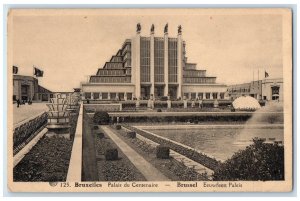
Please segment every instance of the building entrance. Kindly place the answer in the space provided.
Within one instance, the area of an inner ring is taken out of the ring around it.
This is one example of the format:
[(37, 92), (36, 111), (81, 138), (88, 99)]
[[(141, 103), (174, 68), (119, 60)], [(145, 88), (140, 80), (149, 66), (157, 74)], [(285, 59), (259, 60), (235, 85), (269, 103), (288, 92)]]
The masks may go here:
[(141, 86), (141, 97), (140, 98), (144, 100), (148, 100), (150, 97), (150, 86)]
[(27, 101), (30, 97), (30, 90), (29, 85), (21, 85), (21, 100), (23, 100)]
[(171, 99), (172, 100), (176, 100), (177, 98), (177, 86), (169, 86), (169, 93), (168, 93)]
[(163, 96), (164, 96), (164, 86), (155, 86), (154, 92), (154, 96), (155, 98), (159, 98)]

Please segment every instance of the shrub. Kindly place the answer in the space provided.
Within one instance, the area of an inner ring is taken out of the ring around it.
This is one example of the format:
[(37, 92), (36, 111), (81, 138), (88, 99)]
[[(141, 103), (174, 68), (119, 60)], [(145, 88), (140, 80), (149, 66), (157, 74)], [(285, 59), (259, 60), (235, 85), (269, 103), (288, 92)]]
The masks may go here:
[(162, 110), (161, 109), (157, 109), (157, 112), (162, 112)]
[(121, 129), (121, 125), (117, 124), (119, 125), (116, 125), (116, 129), (119, 130)]
[(170, 151), (169, 147), (160, 145), (158, 147), (157, 145), (156, 152), (156, 157), (162, 159), (168, 159), (169, 157)]
[(117, 160), (118, 158), (118, 150), (115, 148), (109, 148), (111, 149), (107, 149), (105, 153), (105, 159), (108, 160)]
[(97, 130), (96, 135), (99, 139), (103, 139), (105, 137), (103, 132), (98, 131)]
[(94, 130), (98, 130), (100, 128), (96, 125), (94, 125), (93, 128)]
[(265, 139), (261, 139), (255, 138), (252, 145), (248, 146), (245, 150), (240, 151), (234, 154), (231, 159), (229, 159), (220, 165), (220, 167), (215, 171), (213, 176), (214, 180), (223, 180), (221, 181), (236, 180), (266, 181), (269, 180), (284, 180), (284, 147), (275, 143), (274, 144), (268, 143), (264, 143)]
[(163, 101), (167, 101), (168, 99), (168, 97), (167, 96), (164, 96), (160, 97), (160, 100)]
[(107, 112), (99, 111), (97, 111), (94, 116), (93, 121), (96, 124), (100, 125), (104, 125), (109, 124), (109, 116)]
[(127, 132), (126, 136), (130, 138), (136, 138), (136, 132), (132, 131), (128, 132)]

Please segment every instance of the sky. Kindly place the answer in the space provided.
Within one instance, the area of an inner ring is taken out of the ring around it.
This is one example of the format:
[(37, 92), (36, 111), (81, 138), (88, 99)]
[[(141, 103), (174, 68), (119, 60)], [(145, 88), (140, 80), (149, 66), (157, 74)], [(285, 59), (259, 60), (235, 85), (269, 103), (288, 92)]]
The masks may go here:
[(19, 67), (19, 75), (33, 75), (33, 65), (44, 71), (44, 77), (39, 78), (39, 84), (54, 92), (63, 91), (72, 91), (76, 87), (80, 87), (80, 82), (86, 82), (89, 75), (95, 75), (98, 68), (102, 68), (106, 61), (120, 49), (125, 39), (134, 37), (136, 33), (136, 24), (140, 23), (142, 27), (141, 36), (149, 36), (151, 24), (155, 24), (155, 36), (162, 37), (165, 24), (169, 24), (169, 37), (176, 37), (178, 24), (182, 26), (182, 36), (186, 43), (186, 55), (190, 63), (197, 63), (197, 69), (207, 69), (207, 76), (217, 76), (217, 82), (229, 85), (248, 82), (253, 80), (262, 79), (266, 70), (271, 77), (282, 77), (283, 62), (282, 15), (255, 12), (208, 10), (171, 11), (159, 10), (108, 10), (94, 9), (81, 11), (76, 10), (68, 11), (38, 11), (28, 10), (12, 13), (12, 25), (7, 37), (12, 37), (12, 63)]

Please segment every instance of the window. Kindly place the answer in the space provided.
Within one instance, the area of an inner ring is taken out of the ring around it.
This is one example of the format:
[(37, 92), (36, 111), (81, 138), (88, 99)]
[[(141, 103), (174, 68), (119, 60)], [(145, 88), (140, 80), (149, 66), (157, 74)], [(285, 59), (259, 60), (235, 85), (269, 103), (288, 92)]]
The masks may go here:
[(199, 99), (203, 99), (203, 93), (198, 93), (198, 97)]
[(154, 43), (154, 66), (155, 82), (164, 82), (164, 38), (155, 38)]
[(224, 99), (225, 93), (220, 93), (220, 99)]
[(205, 96), (206, 94), (206, 99), (210, 99), (210, 93), (206, 93)]
[(91, 99), (91, 93), (90, 92), (86, 92), (85, 95), (85, 99)]
[(187, 99), (189, 99), (189, 93), (184, 93), (184, 97)]
[(99, 99), (99, 95), (101, 94), (98, 93), (93, 93), (93, 98), (95, 99)]
[(168, 45), (168, 67), (169, 65), (168, 74), (169, 82), (177, 83), (177, 68), (178, 67), (177, 60), (177, 39), (175, 39), (169, 38)]
[(124, 93), (119, 93), (119, 100), (124, 100)]
[(127, 100), (132, 100), (132, 93), (127, 93)]
[(140, 49), (140, 68), (141, 82), (150, 82), (150, 38), (144, 37), (141, 38)]
[(116, 98), (116, 93), (110, 93), (110, 100), (115, 100)]
[(217, 94), (219, 93), (213, 93), (213, 99), (217, 99)]
[(191, 99), (196, 99), (196, 93), (191, 93)]
[(102, 98), (103, 100), (107, 100), (108, 98), (108, 93), (102, 93)]

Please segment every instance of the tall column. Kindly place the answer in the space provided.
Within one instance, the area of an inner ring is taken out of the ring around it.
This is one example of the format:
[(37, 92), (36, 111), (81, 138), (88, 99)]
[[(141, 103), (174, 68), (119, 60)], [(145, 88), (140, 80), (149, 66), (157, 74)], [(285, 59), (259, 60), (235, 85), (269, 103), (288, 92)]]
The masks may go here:
[(182, 60), (183, 62), (182, 57), (183, 54), (182, 49), (182, 39), (181, 32), (178, 32), (177, 43), (177, 70), (178, 80), (177, 78), (178, 84), (177, 95), (178, 97), (182, 97), (182, 81), (183, 75), (182, 70), (183, 72), (182, 65)]
[(137, 98), (140, 98), (141, 91), (140, 74), (140, 30), (139, 32), (138, 30), (136, 35), (132, 40), (132, 82), (135, 86), (135, 91), (133, 95)]
[(154, 31), (155, 30), (151, 31), (150, 42), (150, 81), (151, 83), (150, 94), (153, 94), (153, 99), (154, 97), (154, 93), (155, 81), (155, 77), (154, 72), (155, 74), (154, 67)]
[(165, 85), (164, 90), (164, 96), (168, 96), (169, 91), (168, 86), (169, 81), (168, 76), (169, 72), (168, 71), (168, 34), (169, 33), (165, 32), (164, 37), (164, 81)]

